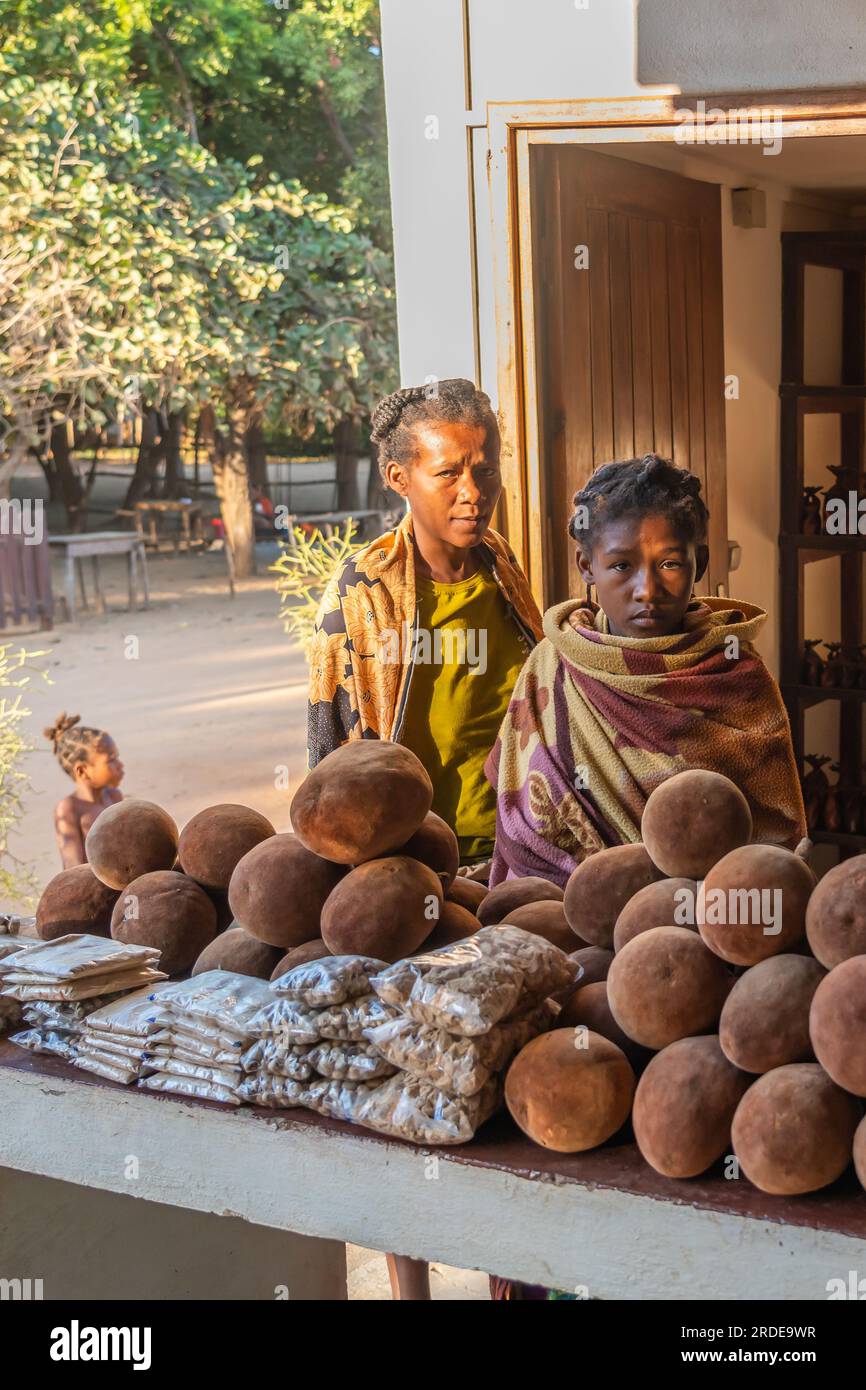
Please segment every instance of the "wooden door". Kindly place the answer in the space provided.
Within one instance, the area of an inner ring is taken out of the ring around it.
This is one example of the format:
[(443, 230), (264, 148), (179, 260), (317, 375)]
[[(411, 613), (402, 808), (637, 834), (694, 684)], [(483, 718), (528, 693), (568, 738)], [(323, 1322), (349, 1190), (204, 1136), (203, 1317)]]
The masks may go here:
[(541, 490), (545, 516), (544, 550), (546, 603), (582, 593), (567, 528), (575, 493), (600, 463), (656, 452), (699, 475), (710, 514), (710, 572), (697, 586), (697, 592), (715, 594), (728, 578), (724, 429), (724, 388), (720, 196), (718, 186), (571, 145), (531, 146), (531, 237)]

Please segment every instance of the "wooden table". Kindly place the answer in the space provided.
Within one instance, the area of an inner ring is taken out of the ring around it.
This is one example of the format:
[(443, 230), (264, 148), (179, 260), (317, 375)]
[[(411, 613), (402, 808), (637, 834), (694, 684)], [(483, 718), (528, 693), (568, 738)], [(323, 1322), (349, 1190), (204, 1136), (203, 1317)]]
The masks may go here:
[[(173, 500), (146, 500), (135, 503), (134, 513), (137, 531), (143, 540), (155, 548), (159, 547), (158, 520), (167, 515), (175, 515), (180, 517), (180, 530), (174, 535), (174, 550), (177, 555), (181, 549), (188, 551), (193, 544), (203, 544), (201, 504), (188, 499)], [(145, 524), (149, 533), (145, 535)]]
[(126, 554), (128, 563), (129, 608), (132, 612), (137, 606), (137, 592), (140, 578), (144, 609), (150, 605), (146, 555), (143, 539), (137, 534), (124, 531), (104, 531), (49, 537), (49, 545), (65, 550), (65, 599), (68, 621), (75, 621), (76, 564), (83, 608), (87, 608), (87, 599), (81, 560), (91, 558), (96, 611), (102, 614), (105, 610), (105, 602), (100, 583), (99, 558), (105, 555)]
[(827, 1280), (866, 1272), (866, 1195), (850, 1174), (824, 1192), (795, 1199), (767, 1197), (742, 1178), (726, 1181), (719, 1165), (709, 1176), (690, 1181), (669, 1181), (652, 1172), (631, 1142), (612, 1143), (583, 1155), (563, 1156), (541, 1149), (520, 1135), (506, 1114), (494, 1118), (470, 1144), (451, 1149), (426, 1149), (298, 1110), (281, 1111), (180, 1100), (90, 1077), (58, 1059), (33, 1055), (0, 1040), (0, 1165), (112, 1193), (129, 1192), (124, 1157), (137, 1156), (136, 1197), (194, 1211), (235, 1215), (263, 1227), (391, 1251), (608, 1299), (827, 1300)]

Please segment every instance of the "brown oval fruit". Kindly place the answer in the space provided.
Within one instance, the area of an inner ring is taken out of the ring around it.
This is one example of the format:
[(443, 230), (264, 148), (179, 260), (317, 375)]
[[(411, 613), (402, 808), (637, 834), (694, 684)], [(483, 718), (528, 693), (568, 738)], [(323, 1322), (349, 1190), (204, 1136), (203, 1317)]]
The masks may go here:
[(355, 868), (335, 887), (324, 906), (321, 917), (321, 936), (334, 955), (365, 955), (391, 963), (411, 955), (430, 934), (431, 922), (435, 924), (441, 914), (443, 901), (441, 881), (431, 869), (408, 857), (395, 856), (366, 862)]
[(505, 1101), (514, 1121), (529, 1138), (543, 1147), (564, 1153), (580, 1152), (596, 1147), (615, 1134), (629, 1116), (635, 1082), (633, 1071), (621, 1049), (596, 1033), (566, 1028), (543, 1034), (529, 1042), (512, 1062), (505, 1080)]
[(816, 881), (812, 871), (803, 859), (782, 847), (754, 844), (733, 850), (713, 867), (700, 887), (697, 909), (699, 931), (706, 945), (717, 955), (733, 964), (748, 966), (791, 949), (803, 939), (807, 904)]
[(610, 1009), (605, 981), (585, 984), (581, 981), (578, 987), (567, 999), (556, 1019), (556, 1028), (571, 1027), (584, 1027), (616, 1044), (623, 1051), (636, 1073), (644, 1067), (653, 1054), (630, 1039), (618, 1025)]
[(133, 880), (119, 898), (112, 913), (111, 936), (125, 944), (153, 947), (160, 951), (159, 968), (171, 976), (189, 969), (216, 934), (216, 911), (206, 893), (190, 878), (174, 871), (154, 871)]
[(567, 953), (573, 952), (575, 945), (575, 937), (566, 920), (563, 905), (560, 901), (541, 901), (527, 904), (511, 911), (504, 921), (531, 933), (542, 937)]
[(453, 881), (446, 892), (446, 899), (454, 902), (476, 915), (480, 905), (488, 894), (489, 890), (487, 885), (458, 875)]
[(178, 848), (178, 858), (185, 873), (206, 889), (227, 890), (233, 873), (239, 861), (258, 844), (275, 834), (274, 828), (266, 818), (250, 808), (239, 804), (224, 803), (209, 807), (193, 816), (181, 832)]
[(866, 855), (858, 855), (842, 862), (831, 868), (818, 884), (811, 895), (806, 912), (806, 930), (809, 944), (815, 956), (829, 970), (845, 960), (866, 953)]
[(786, 1064), (811, 1060), (813, 1055), (809, 1032), (809, 1015), (812, 998), (825, 973), (819, 963), (810, 957), (791, 954), (773, 957), (754, 966), (737, 980), (722, 1009), (719, 1026), (720, 1046), (730, 1062), (745, 1071), (760, 1074)]
[(195, 975), (212, 970), (221, 970), (268, 980), (280, 959), (280, 950), (268, 945), (249, 934), (240, 927), (235, 927), (221, 933), (203, 950), (196, 960), (191, 973)]
[(653, 861), (666, 876), (682, 876), (697, 880), (703, 879), (718, 860), (731, 851), (748, 843), (752, 834), (752, 817), (747, 800), (735, 783), (719, 773), (701, 769), (690, 769), (671, 776), (653, 790), (646, 803), (641, 822), (641, 837)]
[(85, 838), (85, 853), (89, 864), (97, 878), (110, 887), (119, 890), (124, 888), (134, 879), (148, 872), (172, 868), (177, 854), (178, 832), (174, 821), (162, 808), (146, 800), (127, 799), (105, 809), (97, 817)]
[(564, 898), (565, 914), (572, 931), (585, 942), (612, 950), (615, 924), (624, 907), (639, 890), (662, 877), (642, 844), (628, 844), (602, 850), (589, 856), (572, 873), (566, 886)]
[(842, 962), (820, 982), (812, 1000), (809, 1021), (810, 1038), (818, 1061), (835, 1083), (856, 1096), (866, 1097), (866, 954)]
[(426, 815), (419, 828), (400, 849), (398, 853), (418, 860), (432, 869), (443, 881), (443, 888), (448, 891), (457, 874), (460, 860), (459, 844), (456, 835), (447, 822), (431, 810)]
[(656, 926), (678, 925), (697, 930), (695, 919), (698, 884), (689, 878), (670, 878), (651, 883), (641, 889), (632, 897), (619, 914), (614, 930), (613, 945), (615, 953), (635, 936)]
[(69, 934), (109, 935), (113, 908), (119, 893), (98, 879), (88, 864), (80, 864), (64, 870), (53, 877), (46, 886), (38, 902), (35, 921), (37, 935), (43, 940), (50, 940)]
[(477, 915), (481, 925), (497, 925), (502, 922), (510, 921), (510, 914), (517, 909), (528, 904), (543, 901), (562, 901), (563, 890), (547, 880), (538, 877), (528, 876), (523, 878), (506, 880), (487, 893), (477, 910)]
[(866, 1116), (860, 1122), (854, 1136), (853, 1147), (853, 1158), (856, 1173), (862, 1187), (866, 1190)]
[(817, 1063), (802, 1063), (778, 1067), (755, 1080), (739, 1104), (731, 1127), (734, 1152), (745, 1175), (759, 1190), (776, 1195), (795, 1195), (819, 1190), (838, 1179), (851, 1161), (853, 1138), (860, 1116), (859, 1104), (834, 1083)]
[(715, 1030), (731, 984), (731, 978), (722, 961), (707, 949), (697, 934), (683, 927), (665, 926), (654, 928), (635, 937), (615, 956), (607, 978), (608, 997), (613, 1015), (628, 1036), (645, 1047), (658, 1051), (681, 1038)]
[(293, 829), (308, 849), (333, 862), (356, 865), (400, 850), (401, 845), (419, 829), (431, 807), (433, 790), (429, 775), (416, 755), (403, 745), (379, 740), (356, 739), (334, 750), (319, 762), (296, 791), (290, 811)]
[(669, 1178), (690, 1178), (703, 1173), (728, 1151), (732, 1120), (738, 1105), (752, 1078), (730, 1063), (721, 1050), (717, 1035), (682, 1038), (655, 1055), (649, 1062), (637, 1086), (632, 1115), (635, 1138), (643, 1157), (656, 1171)]
[(436, 950), (472, 936), (480, 929), (480, 924), (474, 914), (446, 898), (442, 906), (439, 919), (430, 935), (426, 938), (418, 949), (423, 952)]
[(316, 938), (296, 947), (286, 953), (280, 960), (271, 974), (270, 979), (275, 980), (297, 966), (330, 956), (331, 953), (321, 938)]
[(587, 985), (606, 980), (614, 956), (613, 952), (600, 947), (591, 946), (570, 952), (570, 959), (576, 962), (582, 969), (581, 985)]
[(291, 832), (271, 836), (254, 847), (236, 865), (229, 887), (229, 900), (237, 923), (262, 941), (284, 951), (320, 936), (320, 920), (323, 907), (329, 895), (345, 873), (344, 869), (311, 853)]

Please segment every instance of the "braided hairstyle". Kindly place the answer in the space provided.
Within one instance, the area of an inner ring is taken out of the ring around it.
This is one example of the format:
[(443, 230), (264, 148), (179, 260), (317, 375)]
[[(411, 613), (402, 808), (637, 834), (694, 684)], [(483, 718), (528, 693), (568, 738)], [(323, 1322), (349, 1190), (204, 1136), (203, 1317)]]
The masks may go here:
[(421, 423), (460, 423), (498, 429), (497, 422), (489, 397), (468, 380), (458, 378), (431, 382), (423, 386), (401, 388), (382, 399), (373, 411), (371, 439), (378, 448), (379, 473), (386, 482), (386, 464), (391, 461), (408, 465), (418, 452), (413, 430)]
[(663, 515), (669, 520), (680, 538), (697, 546), (706, 544), (709, 513), (702, 499), (700, 478), (652, 452), (641, 458), (607, 463), (598, 468), (574, 498), (575, 511), (569, 523), (569, 533), (586, 555), (591, 555), (601, 529), (613, 520), (635, 515)]
[(80, 715), (68, 715), (64, 712), (57, 718), (52, 726), (44, 730), (44, 736), (52, 743), (52, 750), (64, 772), (73, 777), (74, 766), (80, 762), (88, 762), (102, 740), (107, 737), (104, 731), (79, 724)]

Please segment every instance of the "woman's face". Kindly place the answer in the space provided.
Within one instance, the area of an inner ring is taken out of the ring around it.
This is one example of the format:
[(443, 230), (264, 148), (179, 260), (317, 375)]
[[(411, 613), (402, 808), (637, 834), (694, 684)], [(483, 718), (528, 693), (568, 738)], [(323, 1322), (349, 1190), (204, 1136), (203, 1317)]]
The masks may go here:
[(458, 423), (434, 422), (416, 426), (413, 433), (417, 452), (409, 465), (389, 462), (386, 469), (387, 485), (408, 500), (417, 530), (438, 541), (460, 549), (468, 549), (477, 544), (487, 529), (501, 492), (500, 445), (498, 429), (492, 421), (488, 427)]
[(696, 581), (706, 570), (708, 548), (683, 540), (664, 515), (646, 515), (614, 519), (602, 528), (596, 538), (590, 558), (578, 551), (577, 562), (583, 580), (596, 586), (599, 605), (607, 615), (612, 634), (630, 637), (654, 637), (668, 635), (679, 630)]

